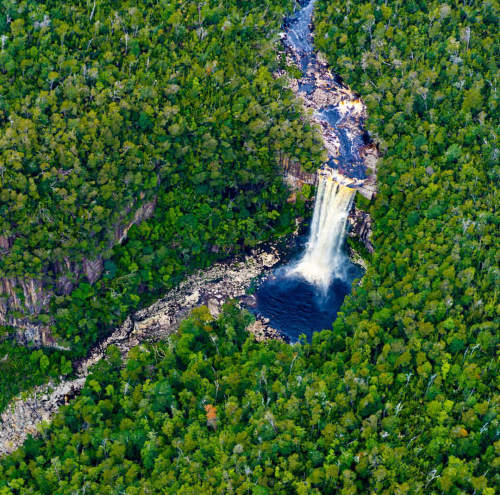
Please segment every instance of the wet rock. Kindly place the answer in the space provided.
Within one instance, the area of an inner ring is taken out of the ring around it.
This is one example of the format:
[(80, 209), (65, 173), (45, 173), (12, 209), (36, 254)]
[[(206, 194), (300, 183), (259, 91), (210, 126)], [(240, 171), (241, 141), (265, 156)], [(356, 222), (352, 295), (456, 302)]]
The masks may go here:
[(312, 94), (312, 99), (318, 107), (324, 107), (329, 105), (333, 105), (337, 104), (336, 97), (333, 92), (328, 92), (318, 87)]
[(245, 307), (252, 308), (256, 308), (257, 306), (257, 299), (255, 295), (251, 294), (252, 295), (245, 295), (240, 297), (239, 300), (241, 304)]
[(266, 340), (276, 340), (287, 341), (287, 337), (277, 330), (269, 326), (269, 319), (266, 318), (262, 319), (258, 318), (247, 327), (247, 331), (252, 334), (257, 342), (262, 342)]
[[(370, 140), (363, 124), (367, 116), (366, 107), (360, 97), (344, 84), (340, 78), (329, 70), (324, 54), (314, 53), (311, 20), (312, 10), (308, 10), (305, 14), (288, 21), (287, 30), (283, 39), (287, 63), (302, 69), (301, 79), (290, 81), (289, 86), (302, 100), (305, 106), (315, 111), (312, 121), (319, 126), (329, 158), (328, 163), (323, 165), (322, 169), (330, 169), (336, 172), (335, 177), (340, 177), (367, 198), (372, 199), (376, 192), (376, 175), (378, 152), (373, 143), (366, 143)], [(294, 186), (294, 180), (288, 182)], [(293, 31), (293, 36), (288, 35)], [(293, 29), (289, 28), (292, 23)]]

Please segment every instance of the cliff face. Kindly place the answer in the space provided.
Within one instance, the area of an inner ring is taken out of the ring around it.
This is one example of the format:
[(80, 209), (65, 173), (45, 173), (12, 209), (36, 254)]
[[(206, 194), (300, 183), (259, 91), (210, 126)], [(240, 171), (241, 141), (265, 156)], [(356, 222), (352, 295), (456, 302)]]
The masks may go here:
[[(101, 277), (104, 267), (102, 255), (92, 259), (83, 258), (81, 262), (75, 262), (67, 258), (56, 260), (45, 266), (39, 278), (26, 278), (21, 276), (0, 278), (0, 325), (16, 327), (16, 339), (21, 343), (39, 346), (58, 346), (50, 332), (50, 319), (38, 317), (47, 309), (53, 295), (62, 296), (70, 294), (78, 282), (85, 280), (92, 285)], [(122, 223), (115, 228), (114, 237), (109, 248), (118, 243), (124, 242), (131, 227), (139, 224), (153, 215), (156, 205), (156, 197), (152, 200), (145, 202), (137, 208), (130, 221)], [(12, 246), (14, 240), (0, 235), (0, 257), (8, 253)]]
[(289, 187), (292, 191), (300, 190), (304, 184), (315, 185), (317, 181), (317, 173), (311, 173), (303, 171), (299, 162), (291, 162), (287, 159), (283, 162), (284, 176), (284, 181)]
[(348, 220), (351, 226), (351, 230), (349, 234), (352, 238), (359, 240), (364, 246), (369, 253), (374, 253), (374, 248), (371, 241), (372, 231), (372, 219), (368, 213), (359, 209), (355, 204)]

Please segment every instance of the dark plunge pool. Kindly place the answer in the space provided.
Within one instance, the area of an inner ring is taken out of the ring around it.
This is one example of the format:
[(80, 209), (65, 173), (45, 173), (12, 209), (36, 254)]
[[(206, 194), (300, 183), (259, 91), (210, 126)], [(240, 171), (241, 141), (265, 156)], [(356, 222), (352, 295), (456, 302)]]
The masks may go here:
[(255, 291), (255, 307), (249, 309), (256, 315), (270, 320), (269, 325), (287, 335), (293, 343), (303, 334), (310, 340), (313, 332), (330, 329), (346, 296), (351, 292), (353, 281), (362, 277), (363, 271), (361, 267), (352, 263), (346, 255), (342, 278), (334, 278), (326, 291), (306, 281), (298, 275), (289, 275), (290, 269), (301, 257), (300, 252), (295, 252), (289, 259), (284, 261), (282, 265), (274, 270), (257, 284)]

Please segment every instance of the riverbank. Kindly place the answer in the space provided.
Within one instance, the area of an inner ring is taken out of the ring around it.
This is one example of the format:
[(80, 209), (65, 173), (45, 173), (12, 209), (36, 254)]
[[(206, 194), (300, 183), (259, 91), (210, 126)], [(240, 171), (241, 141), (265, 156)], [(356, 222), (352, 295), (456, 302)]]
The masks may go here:
[[(116, 346), (124, 358), (131, 348), (145, 341), (155, 341), (166, 337), (177, 329), (179, 324), (195, 307), (206, 305), (214, 317), (218, 315), (224, 302), (230, 299), (238, 299), (246, 296), (247, 289), (255, 278), (260, 276), (279, 262), (282, 256), (275, 243), (255, 250), (250, 254), (232, 261), (219, 263), (204, 271), (199, 271), (189, 277), (164, 297), (149, 307), (133, 314), (105, 340), (95, 347), (88, 356), (77, 364), (76, 372), (77, 378), (57, 384), (51, 383), (38, 387), (27, 397), (19, 396), (11, 402), (0, 416), (0, 456), (10, 453), (20, 446), (30, 434), (34, 435), (38, 433), (43, 422), (49, 422), (54, 414), (83, 388), (91, 366), (105, 357), (107, 348), (112, 345)], [(253, 333), (259, 341), (269, 338), (280, 338), (280, 334), (267, 328), (266, 322), (257, 321), (247, 329)]]

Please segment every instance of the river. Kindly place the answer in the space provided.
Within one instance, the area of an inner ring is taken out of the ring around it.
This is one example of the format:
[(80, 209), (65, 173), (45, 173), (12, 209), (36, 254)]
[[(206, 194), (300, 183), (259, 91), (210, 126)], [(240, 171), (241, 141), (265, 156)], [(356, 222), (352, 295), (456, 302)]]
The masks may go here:
[(296, 251), (269, 274), (264, 277), (256, 287), (253, 305), (250, 309), (257, 315), (268, 320), (269, 325), (284, 333), (293, 341), (304, 335), (310, 340), (314, 332), (330, 328), (355, 280), (362, 276), (362, 269), (350, 261), (345, 245), (347, 221), (356, 189), (370, 197), (372, 193), (369, 186), (372, 180), (367, 180), (368, 150), (373, 150), (364, 125), (366, 110), (360, 98), (342, 83), (341, 79), (330, 71), (327, 64), (314, 50), (313, 15), (315, 0), (300, 1), (301, 8), (284, 20), (283, 42), (287, 56), (287, 61), (300, 69), (301, 77), (292, 83), (292, 89), (303, 100), (305, 105), (314, 110), (314, 119), (321, 128), (323, 140), (328, 153), (328, 160), (318, 172), (316, 201), (308, 239), (300, 245), (300, 253)]

